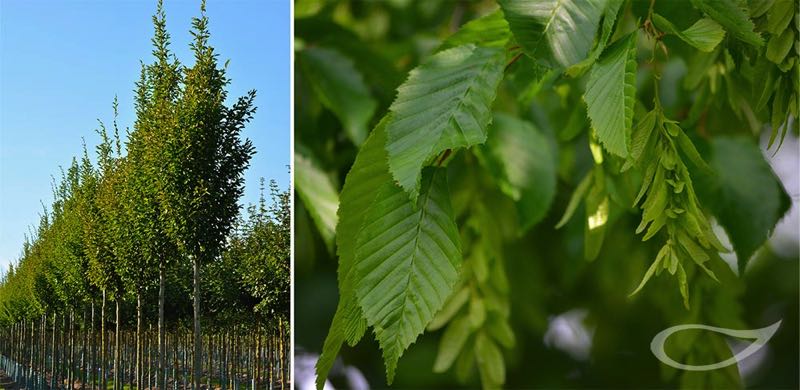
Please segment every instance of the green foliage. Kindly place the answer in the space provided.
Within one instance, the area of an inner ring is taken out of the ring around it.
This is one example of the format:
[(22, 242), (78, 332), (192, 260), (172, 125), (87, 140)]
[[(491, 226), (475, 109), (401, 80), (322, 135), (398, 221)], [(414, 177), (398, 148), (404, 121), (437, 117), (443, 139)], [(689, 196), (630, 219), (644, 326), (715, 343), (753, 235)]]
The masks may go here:
[[(349, 78), (363, 79), (368, 95), (378, 102), (373, 129), (363, 144), (350, 136), (342, 113), (319, 96), (307, 66), (299, 63), (296, 90), (296, 136), (303, 147), (297, 156), (298, 200), (319, 228), (296, 230), (298, 291), (316, 291), (298, 299), (298, 317), (315, 323), (328, 318), (302, 309), (306, 304), (333, 306), (333, 301), (319, 296), (333, 276), (329, 255), (330, 225), (319, 226), (318, 210), (329, 210), (334, 183), (342, 183), (335, 234), (339, 299), (324, 344), (322, 330), (298, 329), (298, 343), (323, 351), (317, 363), (317, 388), (324, 387), (338, 353), (360, 364), (374, 379), (377, 355), (366, 348), (350, 351), (370, 327), (381, 349), (388, 379), (403, 387), (453, 386), (449, 380), (426, 374), (431, 362), (435, 373), (449, 372), (466, 386), (501, 387), (658, 387), (695, 384), (741, 387), (741, 379), (729, 370), (698, 374), (662, 372), (652, 357), (640, 355), (624, 370), (601, 362), (620, 363), (618, 347), (633, 352), (647, 344), (631, 344), (645, 318), (647, 332), (686, 320), (745, 327), (739, 301), (740, 282), (722, 259), (726, 251), (714, 231), (715, 222), (724, 228), (740, 261), (764, 246), (770, 231), (786, 212), (786, 194), (757, 149), (760, 133), (797, 131), (796, 45), (787, 36), (798, 36), (797, 25), (777, 13), (784, 5), (715, 0), (684, 2), (612, 1), (504, 1), (468, 3), (320, 3), (297, 16), (298, 59), (332, 49), (347, 59)], [(606, 332), (592, 346), (592, 364), (579, 367), (540, 344), (549, 317), (584, 306)], [(731, 348), (716, 340), (681, 343), (679, 356), (684, 362), (728, 356)], [(535, 372), (524, 361), (554, 359)], [(745, 178), (756, 175), (759, 190), (750, 190)], [(308, 194), (315, 190), (328, 195), (318, 200)], [(307, 177), (327, 178), (315, 187)], [(299, 215), (298, 227), (312, 224)], [(736, 148), (725, 142), (736, 135)], [(656, 277), (665, 269), (672, 277)], [(571, 371), (581, 379), (565, 379)]]

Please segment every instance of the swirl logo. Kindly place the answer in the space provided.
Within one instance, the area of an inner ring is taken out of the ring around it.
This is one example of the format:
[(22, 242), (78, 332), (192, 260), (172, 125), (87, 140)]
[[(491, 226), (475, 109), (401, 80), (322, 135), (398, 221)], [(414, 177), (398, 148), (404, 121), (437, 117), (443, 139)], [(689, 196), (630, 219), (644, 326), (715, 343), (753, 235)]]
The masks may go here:
[[(655, 335), (650, 345), (652, 353), (661, 361), (670, 366), (680, 369), (692, 371), (707, 371), (725, 367), (740, 361), (746, 358), (760, 349), (768, 342), (778, 329), (782, 321), (779, 321), (769, 326), (758, 329), (737, 330), (717, 327), (699, 324), (687, 324), (674, 326), (666, 329)], [(717, 363), (704, 365), (688, 365), (679, 363), (668, 356), (665, 351), (664, 346), (666, 339), (673, 334), (677, 332), (690, 329), (699, 329), (712, 331), (724, 334), (732, 337), (750, 339), (756, 339), (753, 343), (732, 357), (723, 361)]]

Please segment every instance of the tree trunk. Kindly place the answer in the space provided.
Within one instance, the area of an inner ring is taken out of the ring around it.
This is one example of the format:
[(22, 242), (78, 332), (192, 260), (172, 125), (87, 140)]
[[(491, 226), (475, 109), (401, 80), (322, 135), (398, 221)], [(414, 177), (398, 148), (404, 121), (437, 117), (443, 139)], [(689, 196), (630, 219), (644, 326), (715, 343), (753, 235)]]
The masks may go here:
[(114, 390), (121, 390), (123, 386), (120, 386), (120, 350), (120, 297), (118, 293), (115, 297), (115, 315), (116, 319), (115, 330), (115, 339), (114, 362)]
[(164, 261), (161, 261), (159, 268), (159, 316), (158, 321), (159, 343), (159, 347), (157, 371), (157, 385), (159, 389), (166, 390), (166, 379), (164, 374), (166, 355), (166, 349), (164, 316), (165, 294), (165, 270)]
[(141, 388), (142, 381), (141, 383), (142, 375), (141, 364), (142, 358), (141, 332), (142, 322), (142, 309), (141, 294), (140, 290), (137, 294), (137, 319), (136, 340), (135, 377), (136, 385)]
[(106, 351), (107, 351), (106, 344), (106, 331), (105, 327), (106, 323), (105, 318), (106, 296), (106, 292), (104, 289), (102, 295), (101, 318), (101, 351), (100, 370), (101, 380), (100, 380), (103, 390), (107, 389), (107, 384), (106, 369), (107, 365), (106, 358), (107, 360)]
[(200, 317), (200, 256), (193, 256), (193, 279), (194, 295), (193, 299), (194, 307), (194, 347), (193, 366), (194, 376), (193, 381), (195, 390), (199, 390), (201, 381), (202, 359), (202, 343)]

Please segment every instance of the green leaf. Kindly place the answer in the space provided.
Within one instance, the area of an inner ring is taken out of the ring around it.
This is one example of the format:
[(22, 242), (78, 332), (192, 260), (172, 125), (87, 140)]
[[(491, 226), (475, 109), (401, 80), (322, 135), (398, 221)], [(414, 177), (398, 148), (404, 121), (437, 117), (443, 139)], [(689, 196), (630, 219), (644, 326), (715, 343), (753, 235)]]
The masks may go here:
[(373, 202), (377, 195), (377, 190), (385, 183), (393, 181), (388, 171), (386, 151), (383, 146), (386, 140), (385, 126), (391, 116), (387, 115), (375, 128), (359, 152), (346, 178), (341, 194), (340, 206), (338, 210), (339, 221), (336, 230), (337, 253), (339, 257), (338, 277), (339, 281), (339, 288), (343, 309), (347, 309), (345, 316), (346, 339), (350, 345), (356, 344), (361, 337), (366, 326), (366, 321), (363, 317), (356, 300), (354, 281), (355, 276), (354, 270), (355, 247), (358, 232), (363, 224), (366, 211)]
[(668, 244), (665, 244), (659, 251), (655, 260), (650, 266), (646, 272), (643, 278), (638, 286), (633, 292), (629, 294), (629, 297), (636, 295), (646, 284), (649, 280), (655, 273), (656, 270), (663, 265), (663, 261), (670, 256), (670, 248)]
[(486, 144), (481, 147), (481, 160), (497, 180), (502, 191), (515, 200), (523, 232), (543, 219), (549, 209), (555, 194), (556, 176), (555, 157), (550, 140), (537, 128), (532, 123), (501, 113), (495, 113), (493, 121)]
[(745, 2), (737, 0), (692, 0), (692, 4), (697, 8), (726, 28), (728, 32), (736, 38), (742, 41), (755, 46), (763, 46), (763, 40), (761, 36), (754, 31), (755, 27), (752, 21), (749, 17), (749, 12)]
[(636, 88), (636, 33), (632, 33), (625, 37), (620, 39), (609, 48), (592, 68), (586, 88), (584, 99), (587, 105), (587, 112), (599, 140), (608, 151), (621, 157), (627, 157), (632, 123)]
[(422, 167), (430, 160), (445, 150), (471, 146), (485, 141), (487, 127), (491, 120), (491, 106), (505, 66), (505, 52), (500, 48), (481, 48), (468, 44), (437, 53), (411, 72), (407, 81), (398, 88), (398, 97), (390, 107), (393, 117), (387, 126), (388, 139), (386, 146), (391, 174), (410, 195), (411, 201), (415, 202), (419, 192)]
[(653, 21), (658, 29), (666, 33), (675, 35), (688, 44), (704, 52), (711, 52), (721, 42), (725, 35), (725, 32), (721, 25), (711, 19), (707, 18), (700, 19), (684, 31), (680, 31), (667, 19), (657, 14), (653, 14)]
[(508, 24), (504, 18), (502, 12), (498, 9), (491, 13), (477, 19), (472, 20), (463, 25), (458, 31), (445, 40), (439, 50), (442, 50), (466, 44), (472, 43), (484, 47), (504, 47), (511, 36)]
[(781, 35), (774, 35), (769, 39), (766, 52), (766, 57), (775, 64), (781, 64), (795, 43), (795, 31), (792, 29), (785, 29)]
[(435, 315), (433, 320), (428, 325), (427, 330), (430, 331), (436, 330), (447, 324), (467, 302), (470, 294), (469, 287), (464, 287), (456, 293), (451, 296), (445, 304), (445, 306)]
[(319, 47), (310, 47), (298, 52), (298, 62), (302, 71), (301, 77), (305, 77), (322, 104), (336, 115), (342, 123), (347, 134), (356, 146), (361, 145), (367, 135), (367, 127), (377, 107), (377, 102), (372, 96), (362, 77), (351, 60), (335, 50)]
[(433, 368), (433, 372), (442, 373), (449, 369), (458, 357), (471, 333), (469, 321), (466, 317), (459, 317), (451, 322), (442, 336), (439, 345), (438, 353)]
[(652, 132), (656, 125), (657, 114), (656, 110), (650, 111), (641, 118), (633, 131), (632, 137), (631, 150), (629, 157), (624, 164), (621, 170), (622, 173), (633, 166), (637, 166), (648, 143)]
[(603, 19), (600, 36), (586, 59), (568, 68), (566, 74), (573, 77), (577, 77), (592, 66), (600, 56), (606, 47), (614, 31), (615, 24), (619, 10), (625, 0), (608, 0), (603, 15)]
[(541, 61), (553, 67), (565, 68), (575, 64), (586, 58), (594, 43), (595, 38), (606, 4), (606, 0), (500, 0), (499, 2), (516, 40), (522, 47), (525, 53), (534, 60)]
[(476, 337), (475, 350), (475, 355), (484, 388), (492, 389), (497, 387), (505, 381), (505, 365), (503, 356), (500, 350), (497, 346), (484, 332), (480, 332)]
[(333, 245), (337, 220), (336, 210), (339, 202), (339, 196), (330, 176), (320, 168), (308, 157), (296, 152), (295, 157), (295, 185), (297, 192), (315, 223), (319, 232), (330, 252), (333, 252)]
[(355, 345), (363, 335), (366, 328), (366, 323), (356, 298), (354, 282), (355, 278), (354, 265), (356, 236), (363, 222), (367, 209), (373, 202), (381, 185), (392, 180), (388, 170), (384, 146), (386, 138), (385, 125), (388, 119), (388, 115), (380, 122), (361, 148), (346, 178), (340, 196), (341, 200), (338, 211), (339, 222), (336, 226), (336, 242), (339, 259), (338, 268), (338, 284), (340, 297), (331, 327), (324, 343), (322, 353), (316, 366), (317, 380), (317, 388), (321, 390), (326, 378), (342, 344), (346, 341), (351, 345)]
[(766, 30), (774, 35), (781, 35), (786, 30), (790, 23), (797, 7), (793, 0), (776, 0), (767, 12), (767, 25)]
[(409, 345), (415, 341), (446, 301), (458, 279), (461, 257), (459, 234), (453, 218), (447, 186), (445, 169), (430, 168), (425, 171), (422, 189), (415, 208), (410, 202), (406, 193), (392, 182), (384, 184), (363, 218), (365, 222), (358, 235), (355, 258), (357, 279), (356, 290), (358, 299), (369, 325), (373, 327), (387, 365), (387, 380), (391, 384), (398, 359)]
[(594, 260), (598, 256), (603, 243), (609, 215), (609, 199), (605, 192), (602, 185), (598, 185), (595, 179), (595, 184), (589, 192), (586, 198), (586, 217), (584, 227), (584, 256), (586, 260)]
[(709, 207), (729, 236), (738, 260), (740, 275), (742, 275), (748, 261), (754, 252), (766, 241), (774, 227), (787, 211), (790, 203), (789, 198), (778, 179), (764, 158), (758, 146), (746, 138), (717, 137), (712, 142), (713, 155), (711, 165), (716, 174), (706, 186), (703, 192), (709, 198), (704, 201)]
[(581, 201), (585, 196), (592, 183), (593, 172), (589, 171), (584, 177), (573, 192), (563, 215), (554, 228), (558, 229), (562, 227), (570, 220)]

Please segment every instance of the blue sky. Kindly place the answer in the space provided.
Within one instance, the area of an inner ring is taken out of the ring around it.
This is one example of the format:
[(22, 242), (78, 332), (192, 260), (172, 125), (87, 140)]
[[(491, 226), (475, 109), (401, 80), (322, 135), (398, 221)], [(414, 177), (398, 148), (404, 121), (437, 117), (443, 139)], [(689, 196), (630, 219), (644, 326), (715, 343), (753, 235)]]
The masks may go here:
[[(119, 123), (122, 129), (134, 122), (133, 89), (139, 74), (139, 61), (151, 62), (152, 15), (156, 6), (156, 0), (116, 1), (53, 1), (1, 0), (0, 5), (0, 269), (5, 270), (10, 261), (18, 259), (25, 232), (38, 221), (42, 201), (51, 204), (51, 176), (60, 177), (59, 166), (68, 166), (72, 157), (82, 154), (81, 136), (92, 149), (99, 139), (94, 131), (100, 118), (110, 126), (113, 116), (112, 101), (118, 95), (120, 111)], [(245, 135), (252, 140), (257, 150), (246, 176), (245, 204), (258, 200), (258, 178), (275, 179), (283, 189), (289, 186), (290, 137), (290, 0), (208, 0), (207, 11), (210, 21), (211, 43), (219, 54), (221, 63), (230, 58), (228, 76), (232, 81), (228, 93), (231, 101), (251, 89), (256, 89), (258, 110), (253, 121), (246, 127)], [(189, 49), (191, 17), (199, 14), (199, 1), (166, 0), (167, 25), (172, 41), (172, 49), (185, 65), (194, 61)]]

